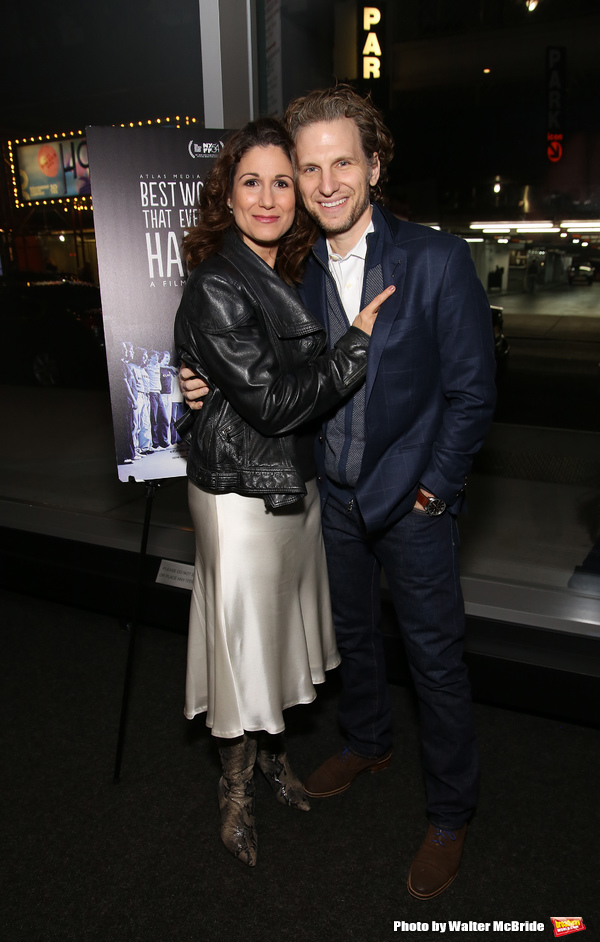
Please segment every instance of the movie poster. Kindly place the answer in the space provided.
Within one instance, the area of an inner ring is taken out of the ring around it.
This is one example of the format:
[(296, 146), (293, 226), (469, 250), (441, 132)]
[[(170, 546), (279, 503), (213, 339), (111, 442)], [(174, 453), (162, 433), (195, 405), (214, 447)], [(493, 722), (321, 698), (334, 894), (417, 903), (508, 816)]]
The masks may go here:
[(196, 223), (199, 191), (228, 131), (149, 126), (136, 128), (92, 127), (86, 129), (89, 154), (100, 284), (118, 472), (119, 480), (155, 480), (185, 475), (186, 451), (176, 432), (175, 423), (185, 409), (178, 384), (173, 337), (173, 322), (187, 274), (180, 250), (183, 234)]

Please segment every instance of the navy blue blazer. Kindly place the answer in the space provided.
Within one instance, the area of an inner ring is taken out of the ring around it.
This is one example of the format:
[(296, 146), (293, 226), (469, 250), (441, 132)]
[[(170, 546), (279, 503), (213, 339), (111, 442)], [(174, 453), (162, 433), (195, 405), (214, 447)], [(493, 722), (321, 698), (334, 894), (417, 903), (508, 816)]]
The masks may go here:
[[(373, 209), (374, 232), (368, 236), (366, 272), (381, 263), (384, 288), (393, 283), (397, 290), (383, 305), (375, 323), (368, 354), (365, 407), (366, 443), (356, 494), (367, 528), (371, 531), (390, 525), (412, 509), (419, 484), (445, 501), (454, 513), (462, 504), (466, 477), (490, 427), (496, 399), (494, 342), (489, 302), (474, 267), (468, 245), (462, 239), (418, 224), (400, 221), (376, 204)], [(300, 292), (304, 304), (327, 327), (326, 279), (328, 275), (326, 242), (322, 236), (311, 252)], [(323, 443), (316, 448), (323, 498), (326, 494)]]

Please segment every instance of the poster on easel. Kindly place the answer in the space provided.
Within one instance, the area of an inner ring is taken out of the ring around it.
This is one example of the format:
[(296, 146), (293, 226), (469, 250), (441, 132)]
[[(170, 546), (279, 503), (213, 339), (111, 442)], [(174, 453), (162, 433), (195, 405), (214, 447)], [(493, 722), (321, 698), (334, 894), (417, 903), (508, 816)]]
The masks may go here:
[(118, 476), (121, 481), (157, 480), (186, 475), (187, 448), (176, 433), (175, 423), (185, 409), (178, 384), (173, 335), (173, 323), (187, 275), (181, 249), (184, 233), (197, 223), (199, 195), (205, 179), (229, 132), (187, 127), (148, 126), (142, 127), (87, 127), (87, 137), (101, 296)]

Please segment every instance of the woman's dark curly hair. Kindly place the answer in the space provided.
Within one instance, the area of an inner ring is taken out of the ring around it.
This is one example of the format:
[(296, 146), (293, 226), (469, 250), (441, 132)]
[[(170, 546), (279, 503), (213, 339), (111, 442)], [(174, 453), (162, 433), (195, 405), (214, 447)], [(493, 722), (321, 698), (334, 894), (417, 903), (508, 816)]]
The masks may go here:
[(393, 137), (385, 125), (381, 113), (371, 100), (370, 95), (363, 99), (349, 84), (341, 83), (327, 89), (315, 90), (292, 101), (288, 106), (285, 117), (285, 122), (294, 142), (300, 129), (317, 122), (328, 122), (343, 118), (350, 118), (356, 123), (360, 136), (363, 151), (368, 162), (372, 163), (374, 153), (380, 158), (380, 177), (376, 184), (370, 187), (371, 200), (380, 200), (382, 196), (381, 185), (387, 181), (387, 168), (393, 157), (394, 147)]
[[(234, 218), (228, 207), (227, 202), (232, 190), (237, 168), (242, 157), (252, 148), (274, 146), (280, 148), (293, 164), (293, 143), (282, 122), (270, 117), (264, 117), (250, 122), (229, 137), (205, 180), (199, 199), (200, 221), (183, 240), (183, 250), (189, 268), (193, 268), (222, 248), (225, 231), (235, 227)], [(303, 236), (299, 234), (298, 215), (308, 218), (297, 197), (296, 216), (291, 228), (280, 241), (276, 268), (286, 282), (292, 284), (300, 281), (303, 262), (312, 242), (307, 244), (307, 233), (312, 233), (312, 241), (316, 240), (317, 232), (316, 226), (308, 221), (303, 226)]]

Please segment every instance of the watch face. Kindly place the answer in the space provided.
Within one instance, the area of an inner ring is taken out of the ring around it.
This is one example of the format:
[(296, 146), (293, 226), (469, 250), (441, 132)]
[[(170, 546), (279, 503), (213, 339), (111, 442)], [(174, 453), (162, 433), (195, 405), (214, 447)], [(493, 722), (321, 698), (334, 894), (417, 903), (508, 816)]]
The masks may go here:
[(442, 499), (436, 498), (430, 498), (428, 502), (425, 507), (425, 511), (430, 515), (435, 516), (441, 515), (445, 511), (446, 507), (446, 503)]

